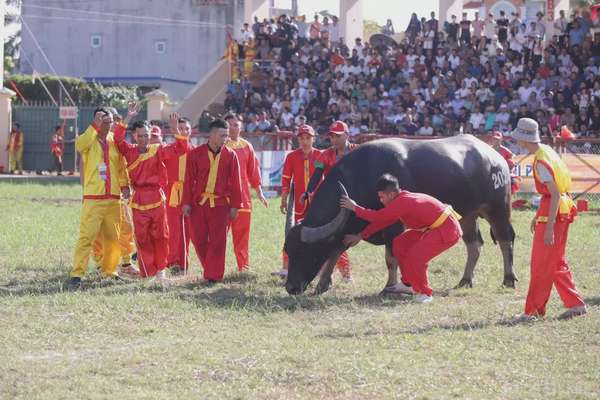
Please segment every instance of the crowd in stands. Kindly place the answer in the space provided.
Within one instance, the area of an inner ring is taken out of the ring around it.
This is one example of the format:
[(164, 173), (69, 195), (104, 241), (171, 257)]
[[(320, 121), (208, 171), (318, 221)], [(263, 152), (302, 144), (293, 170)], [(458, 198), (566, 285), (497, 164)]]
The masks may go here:
[[(545, 16), (539, 12), (535, 20), (523, 21), (518, 14), (479, 17), (469, 20), (466, 13), (459, 19), (453, 15), (448, 22), (439, 22), (432, 11), (428, 20), (413, 14), (401, 42), (380, 40), (375, 46), (356, 38), (352, 49), (346, 46), (340, 32), (337, 17), (315, 17), (310, 23), (302, 17), (291, 18), (283, 15), (277, 20), (257, 20), (241, 28), (239, 41), (230, 41), (237, 55), (235, 78), (228, 87), (224, 108), (243, 115), (247, 132), (290, 130), (306, 121), (322, 134), (334, 120), (346, 120), (352, 136), (367, 132), (390, 134), (450, 136), (460, 132), (482, 134), (497, 130), (504, 132), (512, 130), (520, 117), (534, 117), (540, 124), (543, 135), (557, 134), (564, 125), (579, 137), (600, 137), (600, 23), (592, 21), (588, 12), (575, 12), (568, 17), (562, 11), (553, 23), (556, 34), (547, 34)], [(389, 20), (381, 32), (389, 37), (395, 33)]]

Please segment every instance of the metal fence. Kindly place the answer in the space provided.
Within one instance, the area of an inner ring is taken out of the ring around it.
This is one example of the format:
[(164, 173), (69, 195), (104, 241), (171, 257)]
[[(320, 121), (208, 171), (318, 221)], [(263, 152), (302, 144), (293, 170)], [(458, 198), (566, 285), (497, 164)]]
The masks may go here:
[[(50, 152), (50, 142), (56, 126), (62, 125), (63, 121), (59, 117), (59, 107), (49, 104), (40, 103), (25, 105), (12, 105), (12, 121), (19, 123), (24, 134), (24, 169), (30, 171), (40, 171), (51, 170), (53, 166), (53, 158)], [(74, 138), (85, 130), (93, 119), (93, 112), (97, 106), (79, 106), (78, 118), (74, 120), (65, 120), (64, 134), (65, 140), (65, 150), (63, 158), (63, 169), (68, 170), (74, 170), (75, 158)], [(146, 115), (144, 102), (140, 115)], [(126, 114), (126, 109), (118, 109), (119, 113)]]

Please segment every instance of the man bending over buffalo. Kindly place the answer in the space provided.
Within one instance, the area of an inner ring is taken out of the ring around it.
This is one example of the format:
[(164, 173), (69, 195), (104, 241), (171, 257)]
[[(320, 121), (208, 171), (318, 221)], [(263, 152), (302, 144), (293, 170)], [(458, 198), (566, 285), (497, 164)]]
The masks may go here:
[(379, 210), (366, 209), (358, 205), (350, 198), (343, 196), (341, 200), (341, 206), (355, 212), (356, 216), (371, 223), (358, 235), (346, 235), (343, 242), (348, 246), (353, 246), (377, 232), (399, 221), (403, 224), (406, 230), (393, 240), (393, 254), (398, 262), (403, 281), (411, 286), (399, 283), (405, 293), (414, 293), (416, 302), (424, 303), (432, 301), (432, 290), (429, 285), (427, 270), (428, 262), (457, 243), (463, 234), (458, 221), (460, 217), (451, 207), (428, 195), (420, 193), (414, 193), (400, 189), (398, 180), (390, 174), (385, 174), (377, 180), (376, 188), (379, 199), (385, 207)]

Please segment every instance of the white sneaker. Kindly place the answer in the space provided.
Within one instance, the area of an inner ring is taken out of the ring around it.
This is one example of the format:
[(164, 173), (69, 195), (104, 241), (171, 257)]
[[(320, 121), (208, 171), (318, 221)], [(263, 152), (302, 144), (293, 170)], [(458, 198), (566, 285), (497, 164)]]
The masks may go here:
[(428, 303), (432, 301), (433, 299), (433, 297), (425, 294), (420, 293), (416, 293), (418, 294), (415, 294), (414, 300), (419, 303)]
[(167, 279), (165, 270), (158, 271), (154, 278), (153, 281), (160, 284), (165, 283), (167, 283), (168, 279)]
[(271, 273), (272, 276), (278, 276), (282, 278), (284, 278), (288, 276), (288, 270), (282, 268), (281, 270), (277, 271)]
[(384, 288), (384, 292), (386, 293), (390, 293), (394, 294), (398, 293), (403, 294), (415, 294), (414, 289), (413, 291), (412, 287), (406, 285), (402, 282), (399, 282), (394, 285)]
[(510, 324), (525, 324), (534, 322), (538, 320), (538, 317), (534, 315), (531, 315), (523, 313), (524, 314), (519, 314), (514, 316), (514, 317), (507, 322)]

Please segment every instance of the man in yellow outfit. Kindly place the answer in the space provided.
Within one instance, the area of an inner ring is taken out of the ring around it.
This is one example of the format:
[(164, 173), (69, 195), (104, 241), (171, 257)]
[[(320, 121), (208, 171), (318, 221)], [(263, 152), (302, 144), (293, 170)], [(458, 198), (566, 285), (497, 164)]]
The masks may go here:
[(121, 156), (114, 143), (111, 131), (113, 120), (112, 114), (106, 108), (98, 108), (94, 114), (94, 120), (82, 135), (78, 136), (75, 142), (76, 149), (81, 155), (82, 160), (83, 188), (83, 202), (80, 217), (80, 233), (75, 249), (73, 267), (70, 274), (69, 289), (76, 289), (80, 287), (82, 278), (86, 272), (93, 243), (100, 233), (102, 237), (103, 247), (103, 256), (101, 264), (101, 272), (103, 276), (118, 278), (116, 271), (120, 256), (120, 251), (118, 239), (121, 208), (120, 204), (121, 190), (128, 191), (126, 172)]
[(9, 135), (9, 141), (6, 150), (8, 150), (9, 160), (9, 174), (18, 171), (22, 174), (23, 168), (23, 161), (22, 163), (23, 152), (24, 136), (18, 123), (13, 123), (13, 126)]
[[(135, 246), (132, 220), (131, 213), (128, 207), (129, 196), (129, 192), (128, 188), (122, 188), (122, 199), (120, 200), (121, 212), (119, 228), (120, 266), (118, 270), (119, 275), (130, 277), (139, 277), (139, 271), (132, 263), (132, 255), (136, 250)], [(100, 270), (103, 256), (103, 245), (101, 231), (94, 242), (92, 250), (92, 257)], [(111, 107), (108, 110), (112, 113), (114, 124), (118, 124), (122, 121), (122, 117), (118, 113), (116, 109)], [(122, 156), (122, 164), (126, 164)], [(129, 180), (127, 176), (127, 187), (129, 184)], [(83, 170), (81, 167), (81, 173), (83, 177)]]

